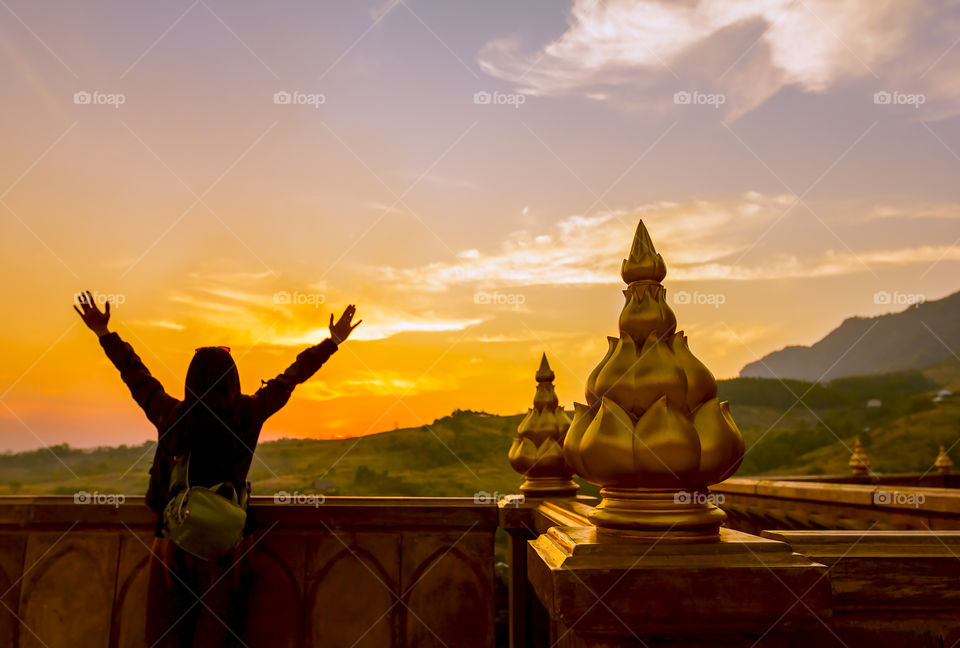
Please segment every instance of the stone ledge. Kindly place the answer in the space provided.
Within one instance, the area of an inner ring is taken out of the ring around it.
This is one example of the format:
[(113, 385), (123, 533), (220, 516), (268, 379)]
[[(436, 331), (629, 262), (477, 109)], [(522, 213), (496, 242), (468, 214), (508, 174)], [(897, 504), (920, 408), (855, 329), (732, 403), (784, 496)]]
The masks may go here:
[[(320, 504), (295, 503), (283, 504), (274, 502), (273, 497), (251, 497), (251, 513), (260, 527), (277, 523), (286, 529), (323, 530), (327, 528), (379, 528), (400, 530), (404, 528), (456, 528), (488, 531), (497, 527), (498, 515), (496, 503), (476, 503), (473, 498), (354, 497), (326, 496)], [(2, 496), (0, 500), (0, 528), (44, 527), (61, 528), (76, 523), (79, 528), (121, 528), (125, 525), (135, 528), (153, 528), (157, 517), (144, 503), (143, 497), (126, 497), (122, 504), (77, 504), (72, 496)]]

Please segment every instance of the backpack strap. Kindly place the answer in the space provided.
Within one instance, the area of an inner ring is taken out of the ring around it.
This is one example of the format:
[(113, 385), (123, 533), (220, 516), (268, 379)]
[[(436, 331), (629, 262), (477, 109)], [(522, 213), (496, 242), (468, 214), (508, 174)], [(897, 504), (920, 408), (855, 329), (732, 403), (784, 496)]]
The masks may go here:
[(191, 453), (188, 451), (175, 457), (171, 470), (168, 491), (170, 497), (179, 491), (190, 487), (189, 480), (189, 468)]
[[(188, 451), (175, 457), (171, 473), (169, 487), (169, 493), (171, 497), (179, 491), (190, 488), (189, 471), (191, 453)], [(209, 487), (211, 491), (218, 492), (223, 488), (229, 488), (231, 501), (245, 510), (248, 504), (250, 487), (249, 482), (245, 483), (243, 488), (238, 488), (230, 481), (226, 480)]]
[(233, 504), (240, 506), (243, 506), (240, 502), (240, 493), (231, 481), (224, 481), (217, 484), (210, 486), (209, 490), (219, 494), (220, 490), (224, 488), (228, 488), (230, 492), (230, 498)]
[(251, 493), (251, 486), (249, 481), (245, 481), (243, 488), (239, 489), (239, 506), (245, 510), (247, 510)]

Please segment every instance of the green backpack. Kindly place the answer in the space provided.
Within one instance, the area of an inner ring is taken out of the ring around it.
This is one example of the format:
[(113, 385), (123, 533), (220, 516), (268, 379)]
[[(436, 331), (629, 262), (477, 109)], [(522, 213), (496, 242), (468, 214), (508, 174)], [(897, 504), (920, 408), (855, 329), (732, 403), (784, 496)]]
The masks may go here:
[[(162, 534), (185, 552), (205, 560), (216, 560), (227, 554), (239, 544), (246, 523), (249, 488), (247, 484), (240, 492), (231, 482), (225, 481), (210, 487), (194, 486), (189, 485), (190, 452), (175, 457), (170, 480), (170, 498), (164, 509)], [(226, 488), (230, 491), (230, 499), (219, 493)]]

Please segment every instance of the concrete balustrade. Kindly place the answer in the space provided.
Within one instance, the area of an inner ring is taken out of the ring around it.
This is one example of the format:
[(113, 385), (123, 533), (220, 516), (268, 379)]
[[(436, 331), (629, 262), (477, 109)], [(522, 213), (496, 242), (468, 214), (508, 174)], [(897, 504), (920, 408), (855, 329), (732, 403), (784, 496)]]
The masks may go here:
[[(274, 504), (272, 498), (254, 498), (251, 508), (257, 522), (256, 544), (251, 553), (255, 585), (249, 602), (251, 627), (245, 641), (249, 647), (307, 647), (492, 646), (494, 642), (493, 565), (497, 510), (495, 504), (477, 504), (469, 498), (383, 498), (327, 497), (322, 504)], [(1, 497), (0, 508), (0, 646), (59, 648), (105, 647), (143, 648), (147, 582), (154, 518), (140, 498), (130, 497), (121, 505), (75, 504), (72, 497)]]

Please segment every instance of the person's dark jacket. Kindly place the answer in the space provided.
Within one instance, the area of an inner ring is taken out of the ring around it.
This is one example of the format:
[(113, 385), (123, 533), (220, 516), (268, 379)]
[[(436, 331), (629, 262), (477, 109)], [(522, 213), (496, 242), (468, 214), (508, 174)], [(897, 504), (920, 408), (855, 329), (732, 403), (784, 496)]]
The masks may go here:
[[(333, 339), (327, 339), (319, 344), (304, 350), (284, 372), (266, 382), (252, 395), (241, 395), (233, 428), (235, 439), (213, 456), (196, 457), (191, 451), (190, 485), (211, 486), (222, 481), (229, 481), (239, 488), (245, 484), (261, 429), (265, 420), (285, 405), (295, 386), (309, 379), (338, 348)], [(121, 339), (117, 333), (113, 332), (100, 337), (100, 343), (108, 357), (118, 370), (135, 400), (158, 431), (158, 443), (150, 473), (146, 504), (160, 515), (169, 498), (168, 486), (174, 457), (185, 450), (179, 424), (184, 419), (184, 403), (166, 393), (159, 381), (154, 378), (130, 345)]]

